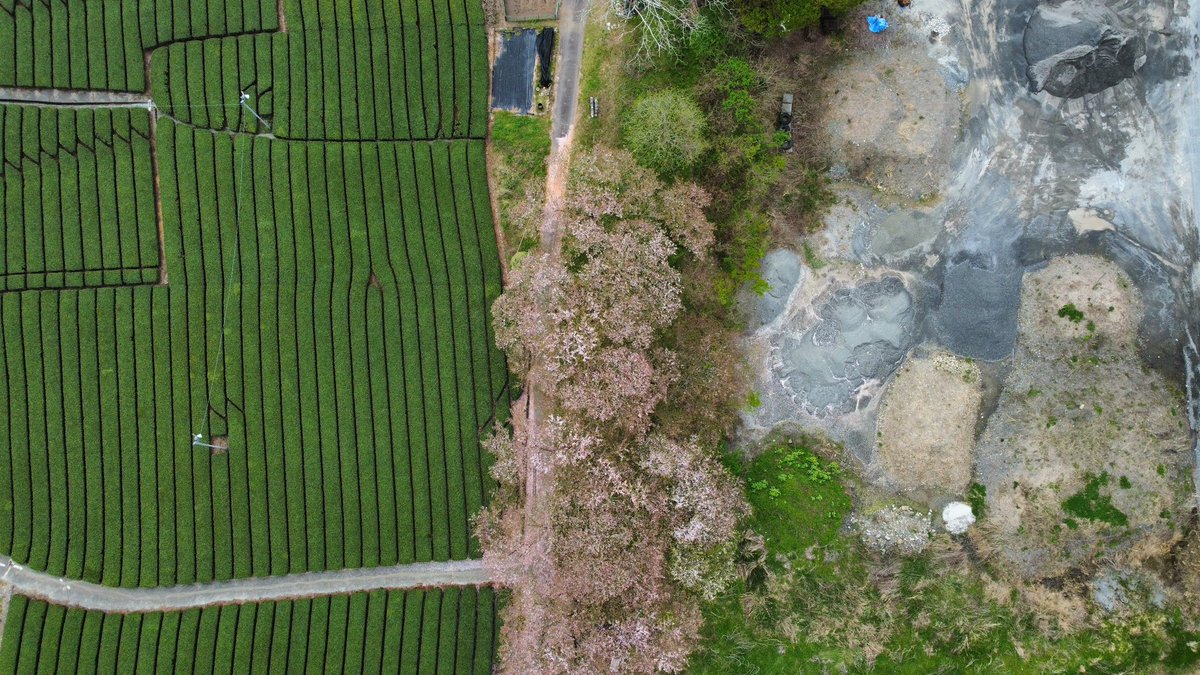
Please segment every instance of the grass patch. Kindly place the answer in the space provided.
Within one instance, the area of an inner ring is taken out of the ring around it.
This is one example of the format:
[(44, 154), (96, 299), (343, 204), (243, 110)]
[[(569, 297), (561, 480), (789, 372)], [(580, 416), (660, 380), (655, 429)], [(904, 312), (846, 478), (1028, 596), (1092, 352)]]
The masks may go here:
[(1101, 489), (1109, 484), (1110, 480), (1108, 472), (1103, 472), (1099, 475), (1087, 474), (1087, 483), (1083, 489), (1062, 502), (1063, 512), (1075, 517), (1122, 527), (1128, 525), (1128, 516), (1114, 506), (1110, 496), (1101, 494)]
[(492, 141), (495, 149), (513, 169), (544, 179), (547, 171), (546, 161), (551, 145), (549, 133), (551, 119), (547, 116), (532, 116), (520, 115), (504, 111), (496, 111), (493, 122)]
[(802, 244), (803, 257), (809, 268), (815, 271), (823, 268), (827, 263), (819, 257), (809, 243), (806, 242)]
[[(842, 535), (841, 524), (853, 506), (844, 471), (800, 443), (775, 445), (749, 463), (733, 457), (733, 468), (743, 476), (754, 512), (747, 525), (762, 536), (766, 549), (757, 551), (757, 573), (747, 573), (745, 547), (741, 559), (744, 577), (724, 596), (704, 606), (703, 648), (691, 658), (690, 673), (816, 673), (825, 672), (934, 673), (1054, 673), (1191, 672), (1200, 659), (1199, 635), (1176, 609), (1100, 619), (1072, 634), (1044, 634), (1017, 594), (1000, 598), (987, 592), (984, 574), (943, 541), (921, 555), (901, 561), (872, 562), (853, 538)], [(985, 489), (976, 483), (967, 493), (978, 517), (984, 510)]]
[(493, 172), (495, 180), (500, 222), (508, 254), (531, 250), (538, 242), (537, 236), (545, 195), (545, 184), (547, 169), (547, 158), (551, 149), (549, 116), (526, 116), (497, 110), (494, 114), (492, 130)]
[(807, 617), (842, 606), (853, 597), (866, 597), (866, 569), (851, 553), (850, 543), (838, 535), (841, 524), (853, 505), (838, 464), (824, 460), (805, 445), (779, 443), (749, 462), (731, 455), (732, 468), (743, 476), (753, 511), (748, 527), (764, 539), (766, 550), (760, 566), (748, 571), (728, 594), (706, 605), (705, 648), (693, 658), (691, 672), (702, 673), (755, 672), (807, 672), (813, 658), (829, 650), (819, 645), (793, 645), (779, 630), (779, 620), (802, 612)]
[[(607, 30), (606, 23), (611, 20), (607, 11), (599, 10), (590, 12), (585, 29), (583, 53), (580, 66), (579, 117), (575, 132), (575, 146), (584, 151), (598, 144), (619, 147), (621, 114), (637, 94), (630, 91), (627, 57), (632, 48), (630, 44), (630, 34), (622, 30)], [(589, 97), (597, 98), (600, 110), (597, 118), (589, 118)]]
[(1085, 317), (1084, 313), (1077, 308), (1073, 303), (1068, 303), (1059, 309), (1057, 315), (1061, 318), (1065, 318), (1074, 323), (1082, 322)]
[(987, 494), (986, 487), (980, 483), (972, 482), (969, 487), (967, 493), (967, 500), (977, 520), (982, 520), (986, 514), (987, 508), (986, 498)]
[[(841, 480), (842, 472), (838, 464), (821, 459), (810, 449), (802, 445), (781, 444), (771, 448), (746, 466), (743, 473), (748, 485), (748, 496), (755, 513), (750, 528), (764, 537), (769, 548), (782, 551), (802, 550), (812, 544), (827, 545), (835, 540), (842, 520), (851, 509), (851, 500)], [(795, 523), (806, 523), (805, 528), (796, 528)]]

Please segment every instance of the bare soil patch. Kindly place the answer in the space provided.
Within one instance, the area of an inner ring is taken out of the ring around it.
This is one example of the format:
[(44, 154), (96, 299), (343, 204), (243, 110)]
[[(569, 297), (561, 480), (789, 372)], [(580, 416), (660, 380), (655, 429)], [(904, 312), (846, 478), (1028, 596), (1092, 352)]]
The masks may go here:
[(850, 178), (881, 191), (914, 200), (928, 199), (935, 195), (946, 167), (946, 149), (952, 145), (958, 133), (961, 106), (958, 95), (949, 88), (923, 46), (897, 39), (884, 48), (868, 51), (836, 68), (830, 73), (825, 87), (826, 105), (821, 127), (828, 135), (835, 165), (844, 167)]
[[(1046, 268), (1026, 275), (1022, 288), (1017, 349), (1001, 397), (976, 450), (976, 479), (987, 488), (989, 542), (1023, 578), (1051, 578), (1090, 567), (1101, 555), (1135, 564), (1178, 539), (1189, 500), (1188, 433), (1182, 413), (1182, 394), (1143, 364), (1138, 356), (1137, 331), (1142, 302), (1128, 277), (1112, 262), (1089, 256), (1069, 256), (1053, 260)], [(1067, 509), (1065, 502), (1073, 498), (1079, 507)]]
[(971, 478), (975, 427), (982, 399), (981, 375), (977, 366), (945, 353), (939, 353), (930, 357), (909, 359), (899, 370), (888, 388), (882, 403), (877, 425), (875, 464), (887, 484), (917, 499), (931, 501), (941, 497), (959, 497), (964, 493)]
[(505, 16), (506, 20), (512, 22), (556, 19), (558, 5), (556, 0), (504, 0)]

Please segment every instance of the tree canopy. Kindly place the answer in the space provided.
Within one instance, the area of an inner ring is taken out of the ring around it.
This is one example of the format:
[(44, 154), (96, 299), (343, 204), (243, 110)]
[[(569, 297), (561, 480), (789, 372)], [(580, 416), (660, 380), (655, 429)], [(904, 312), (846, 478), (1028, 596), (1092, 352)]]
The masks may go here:
[(734, 0), (734, 7), (743, 24), (747, 30), (769, 38), (778, 37), (799, 29), (816, 25), (820, 18), (822, 8), (827, 8), (834, 14), (841, 14), (859, 4), (861, 0)]
[(705, 118), (695, 101), (686, 93), (676, 89), (665, 89), (644, 94), (637, 98), (627, 114), (623, 136), (627, 148), (639, 163), (662, 174), (677, 174), (690, 168), (707, 147), (705, 139)]

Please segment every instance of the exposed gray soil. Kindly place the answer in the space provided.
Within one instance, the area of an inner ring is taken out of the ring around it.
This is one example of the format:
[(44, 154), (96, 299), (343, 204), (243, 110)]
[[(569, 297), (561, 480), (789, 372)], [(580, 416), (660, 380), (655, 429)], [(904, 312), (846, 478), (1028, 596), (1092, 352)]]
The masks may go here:
[(861, 388), (866, 382), (886, 379), (896, 368), (911, 344), (914, 322), (912, 299), (899, 277), (891, 276), (879, 280), (833, 290), (818, 306), (816, 323), (798, 335), (794, 323), (783, 328), (778, 341), (773, 346), (773, 363), (776, 375), (791, 394), (794, 402), (810, 413), (820, 415), (846, 413), (859, 408)]
[[(1170, 531), (1162, 512), (1188, 508), (1179, 491), (1194, 464), (1192, 428), (1200, 421), (1200, 377), (1196, 377), (1199, 313), (1195, 304), (1198, 241), (1194, 210), (1200, 198), (1200, 74), (1191, 66), (1200, 48), (1200, 7), (1163, 1), (914, 0), (913, 9), (898, 13), (893, 2), (871, 0), (861, 12), (885, 14), (893, 24), (886, 37), (856, 36), (856, 41), (879, 47), (844, 64), (828, 81), (830, 109), (823, 127), (834, 155), (831, 176), (841, 200), (828, 212), (826, 229), (806, 241), (829, 266), (806, 272), (773, 323), (758, 323), (748, 342), (760, 366), (758, 385), (764, 405), (744, 415), (744, 438), (751, 441), (777, 428), (820, 428), (845, 444), (874, 482), (899, 491), (925, 488), (899, 457), (900, 445), (880, 455), (878, 431), (923, 424), (920, 456), (956, 451), (953, 466), (961, 467), (965, 420), (928, 422), (930, 414), (913, 409), (878, 420), (880, 394), (896, 386), (892, 374), (910, 354), (948, 353), (979, 364), (984, 393), (978, 407), (962, 406), (961, 415), (972, 416), (973, 478), (989, 486), (988, 501), (1028, 513), (999, 512), (981, 525), (992, 529), (1016, 567), (1058, 569), (1087, 558), (1110, 533), (1084, 524), (1064, 535), (1061, 502), (1085, 483), (1086, 472), (1121, 472), (1133, 486), (1111, 497), (1148, 540)], [(1075, 302), (1095, 328), (1061, 319), (1055, 313), (1067, 302)], [(960, 468), (945, 492), (966, 490)], [(1136, 548), (1136, 537), (1122, 540), (1123, 551)], [(895, 397), (905, 398), (903, 373)], [(1029, 400), (1030, 387), (1048, 392)]]
[(1011, 354), (1016, 335), (1017, 295), (1020, 289), (1022, 272), (1015, 262), (978, 252), (959, 252), (946, 263), (943, 272), (941, 301), (933, 311), (931, 326), (942, 344), (962, 356), (989, 361), (1004, 359)]
[(778, 249), (769, 253), (763, 260), (761, 272), (762, 277), (770, 286), (763, 295), (757, 298), (754, 312), (758, 325), (769, 324), (782, 314), (786, 308), (792, 293), (803, 276), (804, 269), (799, 257), (792, 251), (785, 249)]

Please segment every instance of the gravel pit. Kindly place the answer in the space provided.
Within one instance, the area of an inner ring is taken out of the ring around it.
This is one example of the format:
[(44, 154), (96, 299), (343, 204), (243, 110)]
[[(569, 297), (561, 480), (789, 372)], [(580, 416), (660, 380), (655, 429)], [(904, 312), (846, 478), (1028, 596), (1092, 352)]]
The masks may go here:
[(961, 254), (946, 264), (942, 287), (942, 300), (931, 316), (934, 329), (943, 345), (960, 356), (987, 361), (997, 361), (1008, 357), (1012, 352), (1017, 336), (1017, 315), (1019, 292), (1021, 284), (1021, 269), (1011, 262), (1006, 262), (996, 256), (981, 254), (973, 255)]

